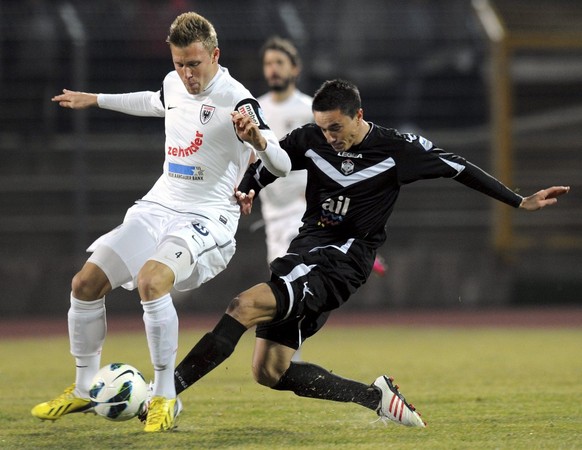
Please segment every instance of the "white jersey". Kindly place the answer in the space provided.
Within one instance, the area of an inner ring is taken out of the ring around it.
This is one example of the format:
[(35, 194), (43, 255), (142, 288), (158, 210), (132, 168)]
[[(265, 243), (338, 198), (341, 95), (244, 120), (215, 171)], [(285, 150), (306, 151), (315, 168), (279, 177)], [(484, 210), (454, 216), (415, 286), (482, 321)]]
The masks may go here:
[[(147, 194), (127, 211), (122, 225), (98, 238), (87, 250), (94, 253), (89, 260), (98, 265), (107, 275), (112, 287), (122, 286), (134, 290), (139, 271), (147, 260), (156, 260), (170, 267), (175, 272), (176, 290), (194, 289), (224, 269), (234, 253), (236, 245), (234, 237), (241, 212), (233, 194), (248, 166), (253, 150), (250, 144), (243, 143), (236, 134), (231, 117), (233, 111), (250, 116), (267, 142), (267, 147), (259, 154), (266, 166), (279, 173), (287, 173), (286, 165), (291, 163), (278, 144), (275, 134), (265, 123), (258, 102), (247, 89), (231, 77), (226, 69), (219, 66), (219, 70), (203, 93), (196, 95), (189, 94), (175, 70), (166, 76), (159, 92), (146, 91), (123, 94), (98, 94), (98, 107), (134, 115), (165, 117), (165, 157), (162, 174)], [(174, 251), (177, 245), (188, 250), (193, 258), (188, 265), (178, 261), (183, 251)]]
[(172, 72), (166, 76), (163, 85), (166, 136), (163, 174), (142, 200), (157, 202), (179, 211), (195, 211), (199, 208), (208, 209), (213, 207), (221, 221), (228, 220), (235, 229), (240, 214), (238, 205), (233, 194), (241, 179), (248, 165), (252, 149), (237, 138), (231, 119), (231, 114), (242, 100), (253, 98), (249, 91), (241, 84), (232, 78), (226, 68), (221, 68), (204, 92), (198, 95), (192, 95), (187, 92), (177, 73)]
[[(142, 97), (137, 107), (135, 101), (126, 109), (112, 104), (115, 95), (99, 95), (99, 106), (137, 115), (165, 116), (165, 159), (163, 165), (163, 173), (142, 200), (159, 204), (176, 211), (200, 213), (215, 221), (219, 221), (235, 233), (240, 213), (239, 207), (234, 196), (234, 189), (239, 183), (248, 165), (253, 149), (237, 137), (231, 119), (231, 112), (240, 108), (257, 113), (256, 101), (249, 91), (231, 76), (226, 68), (221, 67), (204, 92), (197, 95), (189, 94), (175, 70), (171, 72), (164, 78), (162, 90), (157, 92), (139, 93)], [(269, 129), (261, 133), (272, 133)]]
[[(307, 180), (307, 174), (305, 170), (291, 171), (287, 177), (278, 179), (273, 183), (261, 190), (260, 194), (262, 215), (265, 222), (265, 229), (267, 237), (267, 245), (268, 261), (285, 254), (290, 241), (297, 234), (305, 208), (305, 188)], [(268, 122), (269, 126), (275, 133), (277, 137), (281, 138), (294, 129), (313, 121), (312, 106), (312, 98), (296, 89), (290, 97), (282, 102), (275, 102), (272, 95), (268, 93), (258, 97), (259, 102)]]
[(275, 102), (272, 95), (269, 92), (257, 98), (265, 114), (270, 128), (276, 135), (280, 139), (292, 130), (305, 124), (313, 122), (312, 103), (313, 98), (296, 89), (292, 95), (283, 102)]

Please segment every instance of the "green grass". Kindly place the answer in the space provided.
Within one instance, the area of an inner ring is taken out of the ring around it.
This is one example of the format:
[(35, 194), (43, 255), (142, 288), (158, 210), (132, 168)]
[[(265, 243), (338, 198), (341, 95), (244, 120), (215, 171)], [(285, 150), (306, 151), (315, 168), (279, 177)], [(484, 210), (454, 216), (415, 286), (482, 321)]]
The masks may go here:
[[(182, 395), (185, 407), (176, 432), (150, 435), (144, 433), (138, 420), (114, 423), (93, 415), (73, 414), (52, 423), (39, 421), (30, 415), (31, 406), (54, 396), (73, 381), (73, 363), (66, 338), (3, 340), (0, 345), (0, 449), (222, 449), (333, 449), (582, 449), (582, 329), (526, 329), (366, 328), (340, 328), (328, 327), (304, 346), (303, 359), (315, 362), (344, 376), (369, 383), (382, 373), (394, 375), (407, 399), (416, 405), (429, 425), (427, 429), (413, 429), (376, 422), (372, 412), (359, 406), (299, 398), (288, 392), (271, 391), (254, 383), (250, 371), (253, 335), (247, 332), (232, 358)], [(103, 354), (102, 362), (124, 361), (139, 367), (148, 379), (152, 376), (144, 333), (109, 335)], [(182, 331), (179, 358), (185, 354), (202, 333)]]

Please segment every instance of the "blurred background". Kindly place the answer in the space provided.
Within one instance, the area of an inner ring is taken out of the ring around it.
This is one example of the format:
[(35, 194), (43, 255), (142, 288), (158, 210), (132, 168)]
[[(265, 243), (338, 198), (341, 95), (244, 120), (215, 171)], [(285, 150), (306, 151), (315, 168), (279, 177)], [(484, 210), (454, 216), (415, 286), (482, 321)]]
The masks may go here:
[[(97, 237), (121, 223), (126, 209), (145, 193), (162, 172), (164, 123), (159, 119), (133, 117), (102, 110), (73, 111), (61, 109), (49, 100), (64, 88), (111, 93), (158, 89), (172, 64), (165, 40), (170, 23), (180, 13), (191, 9), (209, 18), (217, 29), (221, 51), (220, 62), (257, 97), (266, 91), (258, 49), (274, 33), (294, 40), (305, 64), (298, 87), (310, 96), (325, 79), (343, 77), (356, 83), (361, 90), (366, 120), (403, 131), (419, 133), (448, 150), (466, 157), (526, 195), (554, 184), (570, 185), (573, 191), (555, 207), (533, 214), (512, 210), (450, 180), (425, 181), (405, 187), (388, 226), (388, 242), (379, 250), (389, 269), (384, 277), (373, 276), (344, 308), (365, 311), (395, 308), (468, 308), (540, 305), (582, 305), (582, 2), (571, 0), (507, 0), (503, 1), (431, 0), (211, 0), (201, 1), (103, 0), (98, 1), (0, 0), (0, 316), (63, 315), (69, 307), (70, 280), (87, 257), (84, 249)], [(223, 311), (232, 296), (268, 276), (263, 229), (255, 226), (261, 218), (257, 204), (251, 216), (242, 218), (237, 236), (238, 252), (224, 273), (192, 293), (176, 295), (177, 309), (194, 312)], [(108, 296), (109, 311), (139, 311), (137, 293), (120, 289)]]

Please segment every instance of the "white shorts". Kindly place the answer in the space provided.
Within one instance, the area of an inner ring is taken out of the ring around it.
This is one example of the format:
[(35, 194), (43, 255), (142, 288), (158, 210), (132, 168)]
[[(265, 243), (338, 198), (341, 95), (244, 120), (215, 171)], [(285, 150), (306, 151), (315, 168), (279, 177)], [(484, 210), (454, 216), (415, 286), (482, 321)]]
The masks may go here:
[(285, 255), (292, 240), (297, 236), (299, 228), (302, 226), (302, 216), (304, 212), (303, 208), (300, 213), (288, 216), (287, 218), (265, 221), (265, 229), (267, 249), (267, 262), (269, 263), (276, 258)]
[(285, 255), (292, 239), (298, 234), (298, 230), (302, 225), (302, 218), (306, 208), (305, 192), (307, 177), (305, 169), (299, 171), (293, 171), (286, 177), (278, 179), (273, 183), (264, 188), (260, 193), (262, 215), (265, 223), (265, 229), (267, 249), (267, 259), (269, 263), (275, 258)]
[[(120, 226), (100, 237), (88, 248), (88, 252), (94, 252), (89, 259), (105, 272), (113, 288), (121, 286), (130, 290), (135, 289), (137, 276), (146, 261), (153, 260), (164, 263), (175, 272), (175, 288), (180, 291), (193, 290), (225, 269), (235, 252), (236, 244), (234, 237), (227, 227), (208, 218), (213, 215), (185, 213), (177, 212), (154, 203), (140, 202), (131, 207), (127, 212), (123, 222)], [(177, 259), (176, 254), (183, 250), (189, 252), (188, 258)]]

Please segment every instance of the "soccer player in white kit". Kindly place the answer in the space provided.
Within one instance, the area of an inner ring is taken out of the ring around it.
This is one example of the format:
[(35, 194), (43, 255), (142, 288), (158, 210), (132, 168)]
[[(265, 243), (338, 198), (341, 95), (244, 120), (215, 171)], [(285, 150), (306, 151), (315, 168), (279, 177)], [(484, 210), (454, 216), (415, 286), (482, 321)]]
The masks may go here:
[[(271, 128), (279, 139), (294, 129), (313, 121), (313, 114), (311, 108), (312, 98), (297, 89), (296, 83), (301, 70), (301, 62), (298, 51), (291, 41), (274, 35), (267, 40), (261, 50), (263, 74), (269, 88), (268, 92), (257, 98)], [(306, 169), (292, 172), (261, 190), (260, 195), (260, 203), (265, 229), (268, 262), (285, 255), (292, 240), (298, 233), (306, 207), (305, 190), (307, 179)], [(301, 360), (301, 351), (299, 348), (293, 357), (294, 362)]]
[(51, 100), (66, 108), (79, 109), (94, 106), (134, 115), (165, 117), (165, 140), (163, 173), (148, 193), (127, 211), (122, 225), (97, 239), (88, 249), (93, 253), (73, 279), (68, 318), (70, 349), (76, 363), (76, 382), (55, 399), (36, 405), (32, 410), (33, 416), (45, 420), (55, 420), (67, 413), (89, 411), (93, 408), (88, 394), (91, 380), (100, 367), (100, 357), (106, 333), (105, 295), (119, 286), (138, 290), (143, 308), (146, 334), (155, 375), (145, 428), (146, 433), (172, 429), (182, 404), (177, 400), (174, 384), (174, 370), (178, 339), (178, 317), (170, 294), (173, 287), (181, 291), (194, 289), (215, 276), (225, 268), (235, 252), (235, 235), (240, 213), (234, 192), (250, 162), (257, 155), (271, 172), (285, 176), (290, 170), (290, 159), (280, 148), (276, 137), (264, 121), (258, 102), (244, 86), (230, 76), (228, 70), (218, 64), (220, 53), (215, 28), (206, 18), (192, 12), (179, 15), (172, 24), (167, 38), (175, 70), (166, 75), (161, 90), (118, 94), (93, 94), (65, 90)]
[[(273, 37), (266, 41), (261, 50), (264, 77), (270, 91), (257, 98), (271, 128), (280, 139), (294, 129), (313, 121), (313, 114), (311, 108), (312, 98), (297, 89), (296, 82), (301, 70), (301, 62), (297, 49), (288, 39)], [(307, 179), (305, 170), (291, 172), (288, 176), (273, 183), (260, 192), (261, 210), (265, 226), (268, 262), (285, 254), (292, 239), (297, 235), (306, 206), (305, 189)]]
[[(296, 84), (301, 71), (302, 65), (298, 50), (290, 40), (275, 36), (267, 40), (261, 50), (263, 74), (270, 91), (257, 98), (270, 127), (280, 139), (293, 130), (313, 121), (312, 102), (313, 98), (297, 89)], [(279, 257), (285, 255), (292, 239), (297, 235), (306, 206), (305, 191), (307, 175), (305, 170), (297, 170), (267, 186), (259, 192), (261, 211), (265, 226), (268, 263)], [(381, 277), (386, 270), (381, 258), (377, 257), (374, 262), (373, 271)]]

